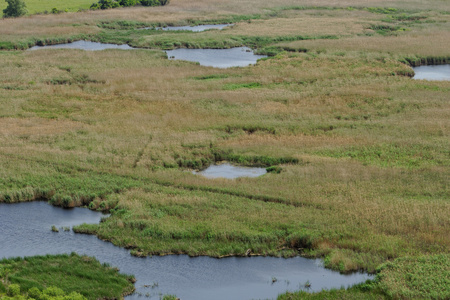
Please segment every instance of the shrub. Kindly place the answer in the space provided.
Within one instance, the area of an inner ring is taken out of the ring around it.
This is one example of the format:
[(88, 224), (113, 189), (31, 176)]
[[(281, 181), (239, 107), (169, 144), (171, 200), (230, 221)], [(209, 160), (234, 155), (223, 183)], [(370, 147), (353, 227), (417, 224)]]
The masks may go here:
[(169, 3), (169, 0), (142, 0), (140, 1), (141, 5), (146, 6), (163, 6)]
[(20, 286), (17, 284), (12, 284), (8, 286), (8, 288), (7, 295), (12, 297), (20, 295)]
[[(161, 6), (165, 5), (169, 3), (169, 0), (141, 0), (139, 3), (139, 0), (100, 0), (96, 3), (93, 3), (90, 8), (94, 10), (99, 9), (106, 9), (119, 7), (124, 6), (134, 6), (140, 3), (141, 5), (146, 6)], [(8, 0), (11, 1), (13, 0)]]
[(278, 166), (272, 166), (267, 168), (266, 167), (266, 171), (269, 173), (273, 173), (278, 174), (282, 171), (282, 168)]
[(120, 0), (119, 4), (122, 6), (126, 7), (129, 6), (134, 6), (139, 2), (136, 0)]
[(160, 4), (159, 0), (142, 0), (140, 1), (141, 5), (146, 6), (159, 6)]
[(70, 293), (71, 294), (65, 296), (64, 299), (65, 300), (87, 300), (87, 298), (82, 295), (81, 294), (76, 292), (74, 292)]
[(93, 3), (90, 7), (91, 10), (96, 10), (100, 9), (100, 7), (99, 3)]
[(26, 14), (27, 12), (26, 5), (24, 1), (22, 0), (5, 0), (8, 4), (7, 8), (3, 10), (4, 17), (18, 17)]
[(114, 0), (99, 0), (98, 3), (93, 3), (90, 8), (93, 9), (106, 9), (119, 7), (121, 6), (120, 3)]
[(42, 294), (40, 290), (36, 287), (33, 287), (28, 290), (28, 297), (35, 299), (40, 299)]
[(43, 294), (47, 296), (58, 297), (64, 296), (64, 291), (62, 289), (52, 286), (51, 286), (47, 288), (43, 291)]

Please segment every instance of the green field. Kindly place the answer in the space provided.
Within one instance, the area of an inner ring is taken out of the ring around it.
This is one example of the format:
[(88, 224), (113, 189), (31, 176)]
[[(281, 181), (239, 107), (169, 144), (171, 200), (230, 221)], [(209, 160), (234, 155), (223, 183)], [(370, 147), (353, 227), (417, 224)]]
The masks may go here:
[[(111, 217), (97, 225), (80, 225), (75, 231), (94, 234), (119, 246), (130, 248), (136, 256), (172, 254), (207, 255), (217, 257), (245, 255), (250, 248), (253, 255), (322, 257), (327, 267), (346, 272), (361, 270), (376, 273), (382, 265), (390, 262), (402, 270), (415, 263), (410, 277), (395, 282), (387, 278), (400, 278), (403, 271), (390, 273), (372, 285), (364, 285), (348, 290), (327, 291), (310, 297), (359, 298), (448, 298), (449, 283), (439, 280), (447, 274), (450, 243), (449, 191), (450, 141), (450, 81), (411, 80), (414, 65), (448, 63), (450, 59), (450, 5), (443, 1), (343, 1), (250, 1), (172, 1), (168, 6), (122, 8), (103, 11), (24, 16), (19, 19), (0, 19), (0, 170), (0, 203), (43, 199), (64, 207), (83, 206), (111, 212)], [(162, 49), (186, 48), (226, 48), (247, 45), (270, 56), (247, 68), (214, 69), (189, 62), (168, 60)], [(189, 172), (222, 161), (251, 166), (275, 167), (276, 171), (257, 178), (207, 179)], [(113, 50), (90, 52), (75, 50), (22, 51), (36, 44), (55, 44), (79, 39), (131, 45), (145, 49), (129, 51)], [(196, 33), (136, 30), (145, 26), (200, 24), (235, 23), (225, 30)], [(411, 288), (410, 284), (425, 274), (439, 284), (432, 289), (442, 291), (435, 295), (428, 288)], [(415, 274), (413, 270), (429, 265), (443, 265), (434, 272)], [(279, 296), (285, 299), (303, 298), (301, 294)]]
[[(54, 7), (60, 11), (75, 12), (81, 10), (86, 10), (96, 1), (90, 0), (26, 0), (25, 2), (29, 14), (35, 14), (50, 13)], [(4, 1), (0, 1), (0, 17), (3, 13), (2, 11), (7, 7), (7, 3)]]

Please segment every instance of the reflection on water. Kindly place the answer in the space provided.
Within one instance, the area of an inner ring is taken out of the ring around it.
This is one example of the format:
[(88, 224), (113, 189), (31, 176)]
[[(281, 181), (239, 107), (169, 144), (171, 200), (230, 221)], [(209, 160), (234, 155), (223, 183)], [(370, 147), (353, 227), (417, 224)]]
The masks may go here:
[(194, 171), (194, 174), (198, 174), (208, 178), (223, 178), (232, 179), (242, 177), (257, 177), (266, 174), (267, 172), (265, 168), (232, 166), (234, 165), (232, 165), (227, 163), (223, 164), (217, 165), (212, 165), (203, 171), (197, 172)]
[(450, 81), (450, 65), (448, 64), (446, 65), (436, 65), (424, 66), (414, 67), (413, 69), (416, 75), (412, 78), (414, 79), (418, 79), (442, 81)]
[(248, 47), (236, 47), (238, 48), (224, 49), (178, 49), (165, 51), (170, 59), (182, 60), (198, 62), (203, 66), (210, 66), (219, 68), (240, 67), (244, 67), (249, 65), (256, 64), (257, 60), (267, 56), (261, 55), (255, 55)]
[(108, 49), (117, 49), (128, 50), (135, 49), (126, 44), (121, 45), (111, 44), (100, 43), (88, 41), (77, 41), (71, 43), (51, 45), (45, 46), (35, 46), (29, 49), (30, 50), (47, 49), (77, 49), (91, 51), (96, 51)]
[[(98, 223), (103, 214), (79, 208), (69, 210), (53, 207), (43, 202), (33, 202), (16, 204), (0, 204), (0, 258), (5, 257), (27, 256), (76, 252), (96, 257), (100, 262), (116, 266), (124, 273), (136, 275), (136, 286), (137, 292), (125, 299), (160, 299), (160, 294), (174, 294), (184, 300), (220, 299), (218, 300), (241, 299), (245, 300), (275, 298), (280, 293), (297, 290), (303, 287), (306, 280), (311, 283), (311, 291), (318, 291), (324, 288), (337, 288), (361, 282), (372, 277), (359, 273), (344, 275), (323, 268), (320, 261), (297, 257), (288, 259), (268, 257), (231, 258), (217, 259), (206, 257), (191, 258), (185, 255), (139, 258), (130, 255), (129, 251), (100, 240), (96, 236), (78, 234), (62, 230), (58, 233), (50, 231), (53, 224), (57, 227), (70, 226), (84, 222), (91, 223)], [(272, 282), (272, 278), (277, 278), (276, 282)]]

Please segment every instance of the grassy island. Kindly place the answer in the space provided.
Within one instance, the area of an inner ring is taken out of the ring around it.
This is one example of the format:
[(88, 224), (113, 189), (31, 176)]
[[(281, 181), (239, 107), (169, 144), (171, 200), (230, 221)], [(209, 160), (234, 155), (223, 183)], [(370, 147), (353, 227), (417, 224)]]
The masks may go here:
[(0, 260), (0, 299), (64, 299), (68, 300), (99, 299), (121, 299), (134, 291), (134, 277), (121, 274), (116, 269), (104, 264), (103, 265), (93, 258), (73, 253), (69, 255), (52, 255), (21, 258), (6, 259)]

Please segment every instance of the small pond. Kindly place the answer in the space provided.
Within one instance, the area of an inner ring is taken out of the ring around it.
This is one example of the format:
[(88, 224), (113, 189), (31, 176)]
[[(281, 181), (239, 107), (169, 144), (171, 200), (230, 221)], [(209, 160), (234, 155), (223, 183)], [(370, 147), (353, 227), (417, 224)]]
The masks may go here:
[(234, 166), (227, 163), (217, 165), (211, 165), (206, 169), (202, 171), (198, 172), (195, 171), (192, 173), (201, 175), (208, 178), (223, 178), (232, 179), (242, 177), (258, 177), (267, 173), (266, 168), (248, 167)]
[(140, 28), (141, 30), (152, 29), (168, 31), (185, 31), (200, 32), (213, 29), (221, 30), (225, 28), (234, 25), (232, 24), (215, 24), (213, 25), (207, 25), (187, 26), (175, 26), (159, 27), (153, 28), (155, 27), (150, 27)]
[(266, 57), (265, 55), (255, 55), (251, 49), (246, 47), (235, 47), (237, 48), (225, 49), (185, 49), (183, 48), (165, 51), (170, 59), (182, 60), (198, 62), (203, 66), (210, 66), (219, 68), (240, 67), (244, 67), (249, 65), (256, 64), (257, 60)]
[[(84, 223), (97, 223), (104, 216), (100, 213), (81, 208), (65, 209), (54, 207), (44, 202), (32, 202), (15, 204), (0, 204), (0, 258), (7, 257), (28, 256), (77, 252), (78, 253), (96, 257), (100, 262), (116, 266), (124, 273), (136, 275), (136, 293), (125, 298), (129, 300), (142, 299), (160, 299), (160, 294), (174, 294), (184, 300), (195, 300), (210, 299), (227, 300), (271, 299), (288, 290), (293, 291), (303, 288), (306, 281), (311, 283), (310, 291), (318, 291), (324, 288), (334, 288), (345, 287), (373, 278), (369, 275), (359, 273), (344, 275), (323, 268), (320, 260), (314, 260), (298, 257), (288, 259), (269, 257), (230, 258), (218, 259), (207, 257), (191, 258), (185, 255), (175, 255), (140, 258), (131, 256), (128, 250), (114, 246), (91, 235), (75, 234), (71, 231), (61, 230), (57, 233), (51, 231), (51, 226), (61, 227)], [(276, 278), (277, 282), (272, 282), (272, 278)]]
[(423, 80), (427, 80), (446, 81), (450, 81), (450, 64), (446, 64), (448, 65), (430, 65), (415, 67), (413, 69), (415, 73), (415, 75), (412, 79)]
[(76, 41), (76, 42), (61, 44), (52, 45), (44, 46), (35, 46), (29, 49), (30, 50), (47, 49), (76, 49), (92, 51), (96, 51), (108, 49), (117, 49), (128, 50), (135, 49), (126, 44), (121, 45), (100, 43), (88, 41)]

